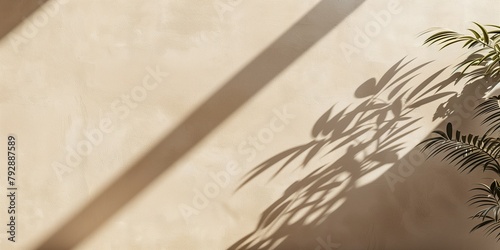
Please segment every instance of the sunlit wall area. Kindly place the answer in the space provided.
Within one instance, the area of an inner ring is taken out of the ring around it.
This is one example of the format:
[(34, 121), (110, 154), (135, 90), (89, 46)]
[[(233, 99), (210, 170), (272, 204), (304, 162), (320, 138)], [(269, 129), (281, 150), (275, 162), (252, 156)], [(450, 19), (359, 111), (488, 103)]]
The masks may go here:
[[(498, 24), (499, 5), (494, 1), (466, 1), (338, 0), (274, 1), (222, 0), (199, 1), (153, 0), (130, 2), (75, 0), (51, 0), (37, 5), (6, 6), (1, 12), (10, 13), (0, 40), (0, 112), (2, 137), (15, 136), (17, 143), (15, 243), (10, 240), (9, 225), (0, 230), (0, 249), (388, 249), (493, 249), (497, 244), (494, 237), (486, 237), (480, 232), (468, 233), (474, 225), (468, 218), (475, 210), (467, 205), (468, 190), (485, 176), (478, 174), (461, 174), (452, 166), (435, 159), (428, 159), (416, 146), (436, 128), (444, 129), (448, 120), (467, 131), (472, 131), (477, 124), (470, 121), (473, 111), (488, 86), (464, 88), (464, 82), (455, 83), (454, 65), (463, 59), (464, 51), (458, 46), (439, 51), (437, 47), (422, 46), (429, 28), (441, 27), (464, 32), (475, 23)], [(8, 225), (11, 220), (6, 208), (0, 211), (0, 225)], [(7, 193), (8, 183), (6, 170), (0, 173), (0, 188)], [(0, 206), (8, 208), (10, 200), (5, 194), (0, 200)]]

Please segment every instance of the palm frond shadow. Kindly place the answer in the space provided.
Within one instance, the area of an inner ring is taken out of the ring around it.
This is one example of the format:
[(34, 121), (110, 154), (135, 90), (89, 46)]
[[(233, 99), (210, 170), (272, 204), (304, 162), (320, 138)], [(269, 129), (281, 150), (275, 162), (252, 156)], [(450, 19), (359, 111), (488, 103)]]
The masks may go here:
[[(285, 241), (292, 231), (302, 227), (321, 224), (344, 202), (349, 192), (355, 189), (360, 179), (381, 168), (391, 166), (399, 160), (398, 153), (406, 146), (403, 139), (419, 129), (416, 124), (421, 118), (411, 114), (415, 109), (424, 105), (457, 94), (453, 92), (442, 92), (444, 88), (457, 80), (456, 74), (442, 81), (435, 81), (445, 69), (441, 69), (418, 84), (408, 84), (417, 76), (419, 71), (432, 62), (426, 62), (410, 68), (410, 64), (414, 61), (403, 58), (392, 66), (378, 81), (374, 77), (360, 85), (355, 92), (355, 98), (365, 99), (355, 107), (346, 107), (335, 113), (335, 104), (317, 120), (311, 131), (311, 141), (288, 149), (270, 158), (250, 171), (242, 182), (238, 190), (267, 171), (273, 171), (272, 179), (289, 168), (313, 168), (311, 172), (288, 187), (284, 194), (263, 212), (255, 230), (234, 244), (228, 249), (274, 249), (284, 245)], [(326, 159), (326, 163), (320, 163)]]
[[(471, 97), (466, 93), (474, 93), (475, 98), (479, 99), (484, 96), (489, 89), (493, 87), (498, 81), (498, 77), (488, 76), (486, 74), (486, 68), (483, 67), (472, 70), (468, 73), (465, 86), (463, 88), (461, 93), (457, 93), (449, 98), (446, 102), (444, 102), (439, 106), (434, 115), (433, 119), (445, 119), (451, 115), (453, 115), (457, 110), (462, 108), (467, 101), (466, 99)], [(483, 57), (479, 54), (473, 54), (463, 61), (468, 61)], [(455, 83), (464, 79), (464, 76), (459, 73), (455, 73)]]
[[(456, 166), (460, 172), (472, 173), (480, 170), (489, 174), (493, 173), (496, 177), (500, 176), (500, 141), (499, 137), (494, 135), (500, 130), (499, 120), (500, 122), (500, 96), (496, 96), (484, 101), (477, 106), (474, 118), (481, 116), (483, 119), (481, 124), (486, 126), (486, 131), (483, 135), (466, 134), (455, 128), (452, 123), (448, 123), (444, 131), (438, 130), (434, 131), (430, 137), (420, 143), (422, 152), (428, 152), (427, 158), (441, 156), (442, 160), (450, 163)], [(490, 185), (481, 184), (477, 187), (470, 190), (476, 193), (469, 201), (469, 204), (481, 209), (477, 213), (469, 218), (476, 220), (477, 224), (471, 229), (471, 232), (482, 228), (487, 236), (494, 234), (497, 241), (500, 241), (500, 185), (495, 178)]]
[(500, 108), (499, 110), (500, 102), (500, 96), (494, 96), (483, 102), (477, 107), (477, 114), (473, 117), (485, 116), (482, 121), (480, 125), (487, 125), (488, 129), (485, 134), (492, 134), (495, 132), (500, 130)]

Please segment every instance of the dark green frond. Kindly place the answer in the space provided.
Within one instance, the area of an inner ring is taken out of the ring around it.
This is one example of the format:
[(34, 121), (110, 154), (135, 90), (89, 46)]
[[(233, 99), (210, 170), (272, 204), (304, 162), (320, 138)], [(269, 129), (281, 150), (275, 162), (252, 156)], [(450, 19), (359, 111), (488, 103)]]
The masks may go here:
[(500, 129), (500, 96), (496, 96), (490, 98), (478, 105), (476, 109), (476, 113), (474, 117), (484, 116), (482, 123), (488, 127), (487, 134), (494, 133)]
[(433, 157), (438, 155), (442, 155), (442, 159), (456, 165), (460, 171), (464, 171), (471, 172), (478, 168), (482, 169), (484, 171), (488, 170), (500, 174), (500, 165), (497, 160), (500, 150), (500, 141), (495, 138), (490, 138), (485, 135), (481, 137), (472, 135), (464, 135), (459, 131), (454, 131), (451, 123), (448, 124), (445, 132), (438, 130), (433, 132), (434, 137), (427, 139), (420, 143), (422, 147), (422, 151), (429, 151), (428, 157)]
[(482, 228), (486, 235), (490, 235), (496, 233), (495, 237), (500, 241), (500, 185), (497, 180), (494, 180), (489, 186), (484, 184), (480, 184), (479, 187), (474, 188), (471, 190), (479, 192), (473, 196), (469, 201), (470, 205), (474, 205), (479, 208), (482, 208), (476, 214), (470, 217), (471, 219), (476, 220), (481, 220), (478, 224), (471, 229), (471, 232)]
[[(473, 81), (479, 78), (487, 76), (498, 77), (500, 76), (500, 30), (497, 25), (484, 25), (474, 22), (475, 28), (468, 29), (469, 34), (463, 34), (449, 30), (435, 29), (422, 34), (426, 34), (433, 32), (424, 42), (424, 45), (437, 45), (440, 50), (455, 44), (462, 44), (462, 48), (473, 49), (477, 50), (469, 52), (471, 55), (476, 54), (480, 56), (476, 58), (468, 58), (457, 65), (457, 69), (461, 69), (461, 73), (467, 80), (467, 82)], [(476, 71), (479, 67), (480, 71)]]

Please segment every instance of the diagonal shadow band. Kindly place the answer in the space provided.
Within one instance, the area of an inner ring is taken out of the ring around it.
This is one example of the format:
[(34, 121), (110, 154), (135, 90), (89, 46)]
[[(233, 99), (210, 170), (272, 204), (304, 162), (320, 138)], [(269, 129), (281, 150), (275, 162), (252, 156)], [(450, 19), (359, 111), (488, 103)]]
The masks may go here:
[(37, 249), (72, 249), (102, 225), (121, 208), (129, 202), (161, 174), (168, 169), (239, 108), (256, 94), (317, 42), (327, 34), (349, 14), (365, 0), (342, 1), (322, 0), (241, 70), (236, 74), (215, 93), (203, 103), (158, 144), (112, 183), (101, 193), (92, 200), (37, 247)]
[(2, 17), (2, 21), (0, 23), (0, 40), (5, 36), (24, 20), (27, 17), (43, 5), (47, 0), (20, 0), (18, 1), (0, 1), (0, 16)]

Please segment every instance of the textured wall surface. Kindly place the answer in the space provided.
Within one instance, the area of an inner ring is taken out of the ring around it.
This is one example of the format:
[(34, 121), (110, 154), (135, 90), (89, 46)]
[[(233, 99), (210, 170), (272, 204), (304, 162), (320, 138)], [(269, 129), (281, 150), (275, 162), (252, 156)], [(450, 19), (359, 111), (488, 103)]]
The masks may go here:
[(16, 243), (9, 241), (6, 150), (1, 150), (0, 197), (0, 249), (67, 248), (88, 249), (491, 249), (498, 245), (493, 237), (485, 238), (481, 232), (468, 233), (473, 224), (468, 218), (475, 210), (465, 205), (469, 195), (467, 190), (484, 176), (459, 174), (453, 167), (426, 158), (414, 147), (447, 118), (470, 129), (471, 108), (485, 87), (470, 88), (461, 96), (463, 84), (452, 85), (452, 67), (463, 53), (459, 48), (442, 51), (421, 46), (424, 39), (419, 33), (431, 27), (445, 27), (464, 32), (473, 22), (499, 24), (497, 1), (310, 0), (292, 1), (208, 0), (148, 0), (140, 1), (50, 0), (37, 7), (32, 1), (4, 4), (0, 12), (7, 17), (0, 28), (0, 142), (7, 145), (7, 135), (14, 134), (17, 140), (16, 199)]

